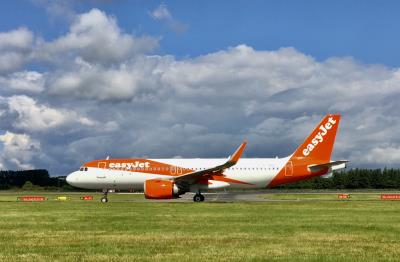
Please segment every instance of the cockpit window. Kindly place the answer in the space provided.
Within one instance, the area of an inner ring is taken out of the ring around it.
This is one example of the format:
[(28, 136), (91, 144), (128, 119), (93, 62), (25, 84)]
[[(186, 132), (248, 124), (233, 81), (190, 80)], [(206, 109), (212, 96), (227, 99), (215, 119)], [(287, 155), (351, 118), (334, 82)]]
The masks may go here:
[(80, 171), (84, 171), (84, 168), (82, 167), (78, 170)]
[(85, 171), (88, 171), (88, 169), (89, 168), (85, 167)]

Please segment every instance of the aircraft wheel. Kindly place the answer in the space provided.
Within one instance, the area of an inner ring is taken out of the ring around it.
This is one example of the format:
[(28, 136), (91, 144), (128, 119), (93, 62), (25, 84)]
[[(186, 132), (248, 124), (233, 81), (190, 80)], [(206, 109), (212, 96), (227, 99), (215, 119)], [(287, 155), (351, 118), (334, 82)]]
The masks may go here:
[(108, 202), (108, 198), (106, 197), (102, 197), (101, 200), (102, 203), (107, 203)]
[(200, 195), (201, 194), (197, 194), (193, 197), (193, 201), (196, 202), (200, 202), (204, 201), (204, 196)]

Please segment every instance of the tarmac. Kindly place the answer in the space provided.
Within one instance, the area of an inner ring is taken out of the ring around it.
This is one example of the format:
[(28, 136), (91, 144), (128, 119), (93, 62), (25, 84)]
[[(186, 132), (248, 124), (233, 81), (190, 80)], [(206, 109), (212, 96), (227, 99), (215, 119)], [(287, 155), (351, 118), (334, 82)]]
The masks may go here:
[[(260, 191), (245, 191), (243, 192), (225, 192), (207, 193), (203, 193), (205, 198), (205, 202), (228, 203), (241, 202), (299, 202), (308, 201), (306, 202), (315, 201), (338, 201), (335, 199), (331, 200), (327, 199), (326, 200), (322, 199), (269, 199), (267, 194), (276, 194), (276, 192)], [(143, 197), (143, 199), (137, 199), (137, 198), (129, 200), (116, 200), (123, 202), (179, 202), (193, 202), (194, 193), (187, 193), (177, 198), (171, 199), (153, 200), (148, 200)], [(334, 194), (338, 195), (337, 191), (336, 193), (288, 193), (291, 194)], [(115, 193), (118, 194), (130, 194), (128, 193)], [(130, 193), (133, 194), (139, 194), (137, 193)], [(279, 194), (285, 194), (284, 192)]]

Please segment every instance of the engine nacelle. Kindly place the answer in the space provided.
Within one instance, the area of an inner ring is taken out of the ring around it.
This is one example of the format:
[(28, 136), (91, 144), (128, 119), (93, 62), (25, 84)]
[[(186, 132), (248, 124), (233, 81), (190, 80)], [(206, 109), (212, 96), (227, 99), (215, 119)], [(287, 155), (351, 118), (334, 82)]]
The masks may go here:
[(144, 193), (146, 198), (149, 199), (169, 199), (174, 198), (179, 196), (179, 189), (174, 182), (169, 180), (155, 179), (149, 179), (151, 180), (146, 180), (144, 184)]

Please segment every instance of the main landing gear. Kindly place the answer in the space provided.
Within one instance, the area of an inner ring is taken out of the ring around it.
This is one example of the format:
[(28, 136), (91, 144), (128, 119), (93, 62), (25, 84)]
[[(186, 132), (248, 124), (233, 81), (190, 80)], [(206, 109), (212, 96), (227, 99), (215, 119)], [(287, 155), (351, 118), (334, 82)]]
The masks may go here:
[(202, 202), (206, 199), (205, 198), (200, 192), (198, 194), (197, 192), (193, 198), (193, 201), (196, 202)]
[(103, 197), (101, 199), (102, 204), (103, 203), (107, 203), (108, 201), (107, 194), (108, 196), (108, 189), (104, 189), (103, 192)]

